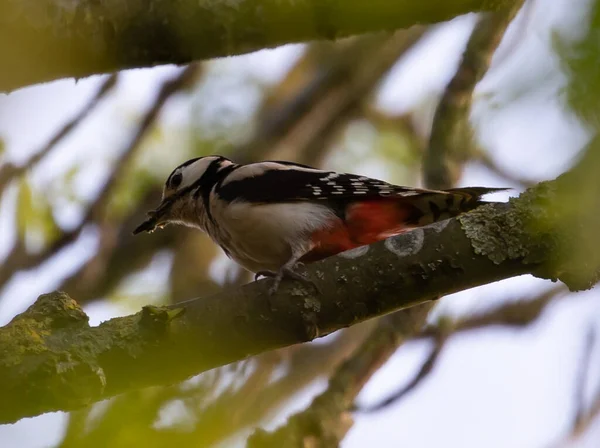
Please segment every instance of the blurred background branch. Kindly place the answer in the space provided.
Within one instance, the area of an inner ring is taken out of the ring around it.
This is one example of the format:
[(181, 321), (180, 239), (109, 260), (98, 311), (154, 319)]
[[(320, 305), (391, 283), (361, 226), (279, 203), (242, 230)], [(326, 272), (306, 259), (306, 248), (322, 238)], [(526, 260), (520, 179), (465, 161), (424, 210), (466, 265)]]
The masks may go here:
[(504, 12), (483, 14), (478, 20), (468, 42), (457, 71), (443, 93), (435, 113), (429, 143), (423, 159), (423, 166), (425, 183), (429, 188), (438, 189), (451, 188), (461, 177), (463, 166), (475, 153), (470, 116), (474, 90), (489, 68), (494, 54), (511, 22), (523, 4), (523, 0), (518, 0)]
[(9, 183), (16, 178), (23, 175), (30, 170), (52, 151), (52, 149), (93, 112), (97, 105), (108, 95), (112, 92), (118, 81), (118, 74), (114, 74), (107, 77), (99, 88), (97, 92), (83, 109), (60, 129), (47, 143), (24, 163), (17, 166), (11, 163), (6, 163), (0, 166), (0, 198)]

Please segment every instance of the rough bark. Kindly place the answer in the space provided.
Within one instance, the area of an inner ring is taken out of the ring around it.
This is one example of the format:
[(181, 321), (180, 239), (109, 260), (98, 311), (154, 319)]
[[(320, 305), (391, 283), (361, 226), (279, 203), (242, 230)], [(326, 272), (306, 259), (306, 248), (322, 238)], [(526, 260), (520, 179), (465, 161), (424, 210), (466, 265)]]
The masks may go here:
[(580, 210), (561, 206), (568, 183), (560, 179), (544, 183), (505, 204), (490, 204), (461, 217), (423, 228), (311, 265), (307, 271), (321, 292), (305, 285), (287, 281), (273, 297), (267, 296), (268, 279), (209, 297), (189, 301), (170, 308), (147, 307), (135, 315), (112, 319), (96, 327), (89, 327), (87, 317), (74, 300), (59, 292), (41, 296), (35, 304), (0, 330), (0, 394), (5, 405), (0, 409), (0, 423), (55, 410), (71, 410), (126, 391), (152, 385), (170, 384), (207, 370), (266, 351), (310, 340), (365, 320), (428, 301), (447, 294), (525, 273), (562, 280), (573, 290), (589, 288), (599, 279), (600, 267), (596, 239), (585, 244), (589, 249), (576, 259), (568, 248), (581, 243), (582, 229), (597, 208)]
[(500, 9), (511, 5), (514, 0), (369, 0), (259, 0), (179, 0), (75, 0), (71, 1), (53, 0), (0, 0), (0, 59), (4, 63), (0, 75), (0, 91), (8, 91), (28, 85), (66, 77), (81, 77), (129, 68), (146, 67), (167, 63), (184, 64), (197, 60), (240, 54), (290, 43), (322, 39), (335, 39), (357, 34), (406, 28), (415, 24), (441, 22), (465, 13)]

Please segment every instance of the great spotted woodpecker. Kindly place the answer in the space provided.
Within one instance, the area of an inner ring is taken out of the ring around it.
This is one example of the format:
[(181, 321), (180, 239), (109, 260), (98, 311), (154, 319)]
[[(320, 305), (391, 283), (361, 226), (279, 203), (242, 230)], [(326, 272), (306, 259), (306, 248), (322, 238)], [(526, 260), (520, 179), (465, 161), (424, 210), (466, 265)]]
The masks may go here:
[(207, 156), (189, 160), (174, 169), (165, 183), (162, 201), (156, 209), (148, 213), (149, 218), (134, 230), (134, 234), (146, 231), (150, 232), (169, 223), (175, 223), (198, 228), (206, 232), (233, 260), (257, 275), (275, 277), (270, 293), (276, 291), (282, 278), (305, 279), (293, 269), (298, 262), (313, 262), (359, 246), (367, 245), (411, 229), (455, 216), (473, 209), (483, 204), (482, 195), (503, 189), (476, 187), (445, 190), (428, 190), (393, 185), (383, 181), (358, 175), (319, 170), (308, 166), (282, 161), (270, 161), (241, 165), (220, 156)]

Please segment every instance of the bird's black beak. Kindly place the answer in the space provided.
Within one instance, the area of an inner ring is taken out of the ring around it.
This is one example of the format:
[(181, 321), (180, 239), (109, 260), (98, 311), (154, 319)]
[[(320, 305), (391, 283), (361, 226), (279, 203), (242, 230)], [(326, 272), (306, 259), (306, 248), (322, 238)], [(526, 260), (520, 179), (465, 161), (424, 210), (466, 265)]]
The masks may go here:
[(140, 233), (145, 232), (151, 233), (158, 228), (162, 228), (168, 224), (166, 218), (168, 209), (169, 209), (173, 201), (166, 200), (162, 202), (157, 209), (148, 212), (148, 218), (133, 230), (133, 235), (136, 235)]
[(150, 216), (150, 217), (132, 231), (133, 235), (135, 235), (144, 232), (152, 233), (158, 226), (156, 222), (156, 219), (152, 216)]

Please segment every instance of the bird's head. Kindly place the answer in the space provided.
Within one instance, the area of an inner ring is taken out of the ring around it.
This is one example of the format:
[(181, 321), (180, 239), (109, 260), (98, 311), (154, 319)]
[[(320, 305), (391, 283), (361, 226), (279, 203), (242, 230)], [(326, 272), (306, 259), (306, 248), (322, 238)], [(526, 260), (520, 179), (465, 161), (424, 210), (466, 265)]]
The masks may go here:
[(208, 196), (213, 187), (223, 175), (223, 169), (235, 165), (228, 159), (221, 156), (206, 156), (188, 160), (174, 169), (168, 177), (165, 183), (161, 202), (157, 208), (148, 212), (148, 218), (133, 231), (134, 234), (145, 232), (152, 232), (157, 228), (161, 228), (170, 223), (175, 222), (196, 227), (202, 213), (202, 199)]

